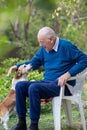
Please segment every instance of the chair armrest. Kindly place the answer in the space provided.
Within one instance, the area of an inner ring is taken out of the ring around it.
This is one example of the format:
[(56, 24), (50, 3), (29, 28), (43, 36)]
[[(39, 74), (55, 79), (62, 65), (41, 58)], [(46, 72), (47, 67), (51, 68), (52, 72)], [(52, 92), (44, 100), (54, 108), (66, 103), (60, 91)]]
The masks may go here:
[(68, 80), (71, 81), (69, 80), (74, 80), (82, 77), (86, 77), (87, 75), (87, 68), (75, 76), (73, 76)]
[[(66, 84), (68, 88), (72, 94), (72, 95), (79, 92), (80, 94), (82, 91), (82, 87), (85, 79), (87, 75), (87, 68), (85, 69), (81, 72), (75, 76), (73, 76), (67, 81), (76, 80), (76, 84), (75, 87), (74, 87), (67, 83)], [(63, 97), (64, 95), (64, 91), (65, 87), (64, 85), (61, 89), (62, 93), (61, 91)]]

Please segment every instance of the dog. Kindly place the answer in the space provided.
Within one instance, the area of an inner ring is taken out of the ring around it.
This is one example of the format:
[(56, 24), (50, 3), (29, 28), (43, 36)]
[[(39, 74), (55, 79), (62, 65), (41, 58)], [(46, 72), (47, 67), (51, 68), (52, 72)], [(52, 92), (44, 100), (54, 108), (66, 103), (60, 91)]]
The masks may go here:
[[(26, 65), (24, 64), (22, 65), (18, 68), (14, 77), (12, 80), (12, 86), (8, 95), (4, 100), (4, 102), (3, 100), (0, 104), (0, 116), (1, 122), (3, 126), (4, 129), (7, 130), (8, 130), (8, 125), (9, 117), (10, 113), (14, 110), (15, 106), (16, 99), (15, 96), (16, 98), (15, 92), (15, 88), (16, 84), (20, 81), (27, 81), (28, 79), (28, 74), (32, 69), (32, 65), (30, 64)], [(48, 98), (50, 99), (41, 99), (41, 105), (44, 105), (50, 102), (51, 100), (52, 102), (52, 98)], [(8, 74), (8, 77), (10, 74), (12, 73)]]
[(28, 80), (28, 75), (29, 71), (33, 70), (32, 69), (32, 65), (30, 64), (26, 65), (24, 64), (22, 65), (18, 68), (14, 77), (12, 80), (12, 86), (10, 90), (9, 95), (4, 99), (5, 100), (1, 102), (0, 105), (0, 116), (1, 122), (3, 126), (4, 129), (7, 130), (8, 130), (8, 124), (10, 112), (13, 111), (14, 107), (15, 109), (15, 102), (16, 100), (15, 95), (16, 97), (15, 92), (15, 88), (16, 84), (20, 81), (24, 81)]

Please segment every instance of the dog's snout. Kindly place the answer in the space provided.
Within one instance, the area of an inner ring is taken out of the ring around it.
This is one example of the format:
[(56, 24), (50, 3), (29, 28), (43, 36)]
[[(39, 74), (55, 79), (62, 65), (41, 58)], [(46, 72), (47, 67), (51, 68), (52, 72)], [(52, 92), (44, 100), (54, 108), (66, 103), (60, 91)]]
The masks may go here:
[(29, 65), (29, 69), (31, 70), (32, 69), (32, 65), (30, 63)]
[(30, 64), (29, 63), (26, 67), (26, 72), (28, 72), (32, 70), (32, 65)]
[(24, 69), (26, 66), (27, 65), (24, 65)]

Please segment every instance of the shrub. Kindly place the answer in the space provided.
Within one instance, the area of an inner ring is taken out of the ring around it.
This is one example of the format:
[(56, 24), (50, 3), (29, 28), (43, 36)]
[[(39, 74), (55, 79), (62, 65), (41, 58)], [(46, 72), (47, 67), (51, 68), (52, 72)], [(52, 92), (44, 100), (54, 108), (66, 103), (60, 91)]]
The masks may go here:
[[(17, 58), (8, 58), (10, 59), (5, 59), (2, 63), (1, 61), (0, 72), (0, 101), (1, 101), (5, 98), (6, 94), (7, 96), (11, 87), (12, 77), (13, 79), (14, 73), (10, 74), (12, 75), (8, 77), (7, 74), (8, 71), (11, 66), (14, 65), (19, 62), (23, 62), (25, 60), (21, 60)], [(29, 73), (28, 78), (30, 80), (41, 80), (43, 75), (43, 73), (39, 73), (36, 69), (36, 71), (33, 71)]]
[[(8, 58), (10, 59), (6, 59), (1, 63), (0, 70), (0, 102), (7, 96), (10, 90), (13, 76), (14, 76), (14, 73), (10, 74), (12, 75), (8, 77), (7, 74), (8, 71), (11, 66), (19, 62), (23, 62), (24, 61), (17, 58)], [(38, 70), (37, 70), (30, 72), (28, 76), (28, 79), (31, 80), (41, 80), (43, 77), (43, 72), (39, 73)], [(51, 109), (51, 104), (46, 104), (48, 105), (44, 105), (40, 108), (42, 108), (41, 111), (42, 113), (47, 112), (49, 112)], [(27, 99), (27, 108), (29, 108), (29, 103)]]

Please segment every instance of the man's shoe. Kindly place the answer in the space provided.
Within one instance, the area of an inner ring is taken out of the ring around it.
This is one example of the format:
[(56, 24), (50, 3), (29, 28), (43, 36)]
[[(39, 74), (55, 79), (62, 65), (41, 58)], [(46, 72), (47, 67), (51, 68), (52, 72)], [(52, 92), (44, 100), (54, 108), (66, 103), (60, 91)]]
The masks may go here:
[(38, 127), (38, 123), (31, 123), (28, 129), (26, 130), (39, 130)]
[(27, 130), (39, 130), (39, 129), (27, 128)]
[(27, 130), (27, 127), (25, 126), (19, 126), (17, 123), (17, 125), (11, 128), (10, 130)]

